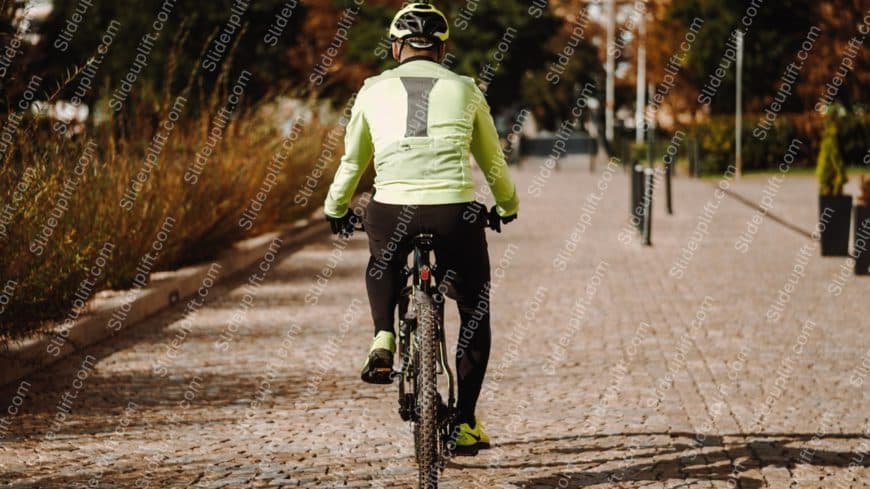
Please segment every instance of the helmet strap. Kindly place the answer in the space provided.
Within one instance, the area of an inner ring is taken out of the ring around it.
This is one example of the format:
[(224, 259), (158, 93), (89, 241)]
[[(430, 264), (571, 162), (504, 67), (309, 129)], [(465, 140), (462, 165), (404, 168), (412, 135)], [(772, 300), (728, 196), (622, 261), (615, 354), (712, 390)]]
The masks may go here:
[(397, 61), (401, 63), (402, 56), (402, 52), (404, 48), (406, 43), (406, 39), (401, 39), (401, 43), (398, 55), (398, 57)]

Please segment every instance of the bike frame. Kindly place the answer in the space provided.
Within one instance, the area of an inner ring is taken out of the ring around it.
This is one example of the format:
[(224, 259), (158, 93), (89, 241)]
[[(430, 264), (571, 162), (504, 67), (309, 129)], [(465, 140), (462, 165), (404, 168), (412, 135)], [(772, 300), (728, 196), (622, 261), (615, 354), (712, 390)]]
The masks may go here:
[[(399, 323), (398, 347), (399, 369), (392, 372), (392, 380), (399, 379), (399, 413), (402, 420), (411, 422), (417, 461), (420, 469), (419, 478), (420, 487), (437, 488), (437, 479), (452, 454), (451, 442), (457, 416), (455, 377), (447, 359), (446, 339), (444, 321), (444, 293), (436, 275), (437, 263), (431, 263), (434, 235), (422, 232), (413, 238), (413, 262), (411, 267), (403, 266), (399, 282), (407, 284), (401, 292), (398, 303)], [(438, 375), (447, 375), (448, 401), (446, 405), (438, 388)], [(494, 222), (483, 211), (480, 216), (488, 227), (500, 232), (500, 220)], [(348, 237), (355, 230), (364, 230), (362, 224), (352, 222), (341, 233)], [(435, 330), (417, 331), (420, 323)], [(421, 360), (420, 343), (427, 359)], [(422, 381), (435, 385), (420, 386)]]
[(456, 388), (454, 374), (448, 363), (443, 319), (444, 313), (444, 296), (439, 290), (439, 285), (434, 272), (437, 265), (431, 263), (432, 242), (435, 236), (428, 234), (419, 234), (414, 239), (413, 263), (410, 268), (406, 266), (402, 272), (401, 281), (407, 283), (411, 278), (411, 282), (401, 293), (399, 304), (399, 327), (398, 350), (400, 357), (400, 368), (395, 372), (399, 377), (399, 413), (403, 420), (417, 422), (418, 418), (414, 408), (416, 404), (415, 393), (406, 392), (405, 383), (415, 384), (417, 373), (414, 352), (414, 336), (417, 325), (415, 294), (428, 294), (437, 305), (439, 349), (438, 362), (439, 374), (446, 374), (447, 379), (448, 399), (445, 412), (439, 414), (440, 430), (446, 434), (448, 426), (455, 415), (456, 408), (455, 395)]

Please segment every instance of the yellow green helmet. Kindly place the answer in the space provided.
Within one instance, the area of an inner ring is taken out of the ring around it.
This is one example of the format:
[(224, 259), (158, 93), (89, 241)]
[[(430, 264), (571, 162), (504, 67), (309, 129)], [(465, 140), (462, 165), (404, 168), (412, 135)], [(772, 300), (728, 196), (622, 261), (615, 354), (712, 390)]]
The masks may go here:
[(426, 38), (433, 41), (446, 42), (449, 37), (449, 28), (446, 16), (439, 10), (430, 4), (418, 2), (409, 4), (397, 12), (390, 25), (389, 35), (391, 40), (398, 40), (415, 37)]

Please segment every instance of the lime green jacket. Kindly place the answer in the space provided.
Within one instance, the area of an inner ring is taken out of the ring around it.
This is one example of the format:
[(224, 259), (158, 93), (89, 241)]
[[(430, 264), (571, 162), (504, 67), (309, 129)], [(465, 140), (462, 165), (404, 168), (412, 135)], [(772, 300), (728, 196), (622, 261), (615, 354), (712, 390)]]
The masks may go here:
[(382, 203), (408, 205), (427, 205), (471, 202), (476, 199), (469, 154), (473, 155), (483, 172), (495, 198), (499, 215), (508, 216), (518, 213), (518, 199), (515, 186), (510, 177), (490, 110), (484, 96), (472, 78), (458, 75), (431, 60), (419, 58), (407, 61), (397, 67), (367, 79), (355, 100), (345, 134), (345, 151), (325, 202), (325, 213), (332, 217), (344, 216), (361, 177), (373, 156), (376, 175), (374, 200)]

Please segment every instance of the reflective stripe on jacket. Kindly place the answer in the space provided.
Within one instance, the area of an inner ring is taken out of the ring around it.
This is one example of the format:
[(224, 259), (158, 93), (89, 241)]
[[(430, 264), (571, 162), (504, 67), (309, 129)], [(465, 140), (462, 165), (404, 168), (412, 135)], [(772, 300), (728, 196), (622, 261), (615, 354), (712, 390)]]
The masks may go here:
[(518, 201), (515, 186), (510, 177), (488, 103), (472, 78), (458, 75), (437, 63), (427, 59), (414, 59), (366, 80), (353, 105), (345, 136), (345, 151), (325, 202), (325, 214), (334, 217), (344, 216), (361, 177), (373, 155), (376, 175), (374, 199), (382, 203), (408, 205), (425, 205), (469, 202), (476, 199), (469, 155), (473, 155), (483, 172), (495, 198), (499, 214), (506, 217), (518, 212)]

